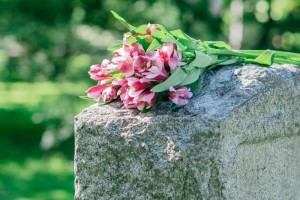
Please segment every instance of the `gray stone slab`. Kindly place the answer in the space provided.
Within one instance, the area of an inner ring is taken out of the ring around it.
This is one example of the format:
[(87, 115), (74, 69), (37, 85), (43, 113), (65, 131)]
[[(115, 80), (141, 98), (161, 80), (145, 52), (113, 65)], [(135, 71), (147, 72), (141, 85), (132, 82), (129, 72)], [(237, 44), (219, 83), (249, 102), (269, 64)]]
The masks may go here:
[(75, 199), (79, 200), (102, 199), (202, 199), (251, 200), (256, 199), (269, 200), (300, 200), (300, 68), (289, 65), (274, 65), (270, 68), (247, 65), (242, 67), (234, 66), (226, 67), (208, 72), (203, 78), (202, 87), (189, 104), (175, 112), (168, 111), (165, 103), (160, 104), (152, 111), (143, 115), (134, 110), (123, 110), (118, 102), (105, 106), (94, 105), (81, 112), (75, 119)]

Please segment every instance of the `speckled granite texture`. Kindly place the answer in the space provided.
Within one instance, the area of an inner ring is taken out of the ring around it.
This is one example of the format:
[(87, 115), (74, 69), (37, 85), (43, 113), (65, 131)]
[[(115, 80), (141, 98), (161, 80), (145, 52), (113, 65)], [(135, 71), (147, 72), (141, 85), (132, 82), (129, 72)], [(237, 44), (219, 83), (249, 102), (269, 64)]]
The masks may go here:
[(143, 115), (134, 110), (122, 110), (120, 104), (116, 103), (105, 106), (94, 105), (81, 112), (75, 119), (75, 200), (114, 199), (175, 199), (186, 199), (267, 200), (300, 200), (300, 68), (289, 65), (274, 65), (270, 68), (248, 65), (243, 67), (234, 66), (226, 67), (208, 72), (204, 76), (201, 88), (188, 105), (175, 112), (168, 111), (165, 104), (158, 105), (155, 110)]

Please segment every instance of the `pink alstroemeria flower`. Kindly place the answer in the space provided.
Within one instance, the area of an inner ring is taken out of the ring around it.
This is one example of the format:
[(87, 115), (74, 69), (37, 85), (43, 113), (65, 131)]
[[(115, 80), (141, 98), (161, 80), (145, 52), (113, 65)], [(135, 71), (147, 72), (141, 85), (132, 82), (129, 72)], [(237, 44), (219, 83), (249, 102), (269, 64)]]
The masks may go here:
[(159, 55), (164, 62), (164, 64), (169, 66), (171, 72), (175, 71), (175, 69), (179, 66), (181, 66), (185, 64), (185, 63), (179, 61), (182, 59), (182, 55), (181, 52), (176, 51), (174, 43), (164, 43), (162, 49), (158, 49), (158, 51)]
[(140, 96), (137, 102), (137, 107), (139, 110), (143, 110), (144, 108), (148, 109), (153, 105), (154, 105), (155, 102), (157, 97), (157, 93), (156, 93), (149, 91), (145, 91), (147, 92), (143, 92)]
[(117, 99), (118, 95), (117, 97), (117, 86), (112, 86), (108, 87), (102, 91), (102, 100), (105, 102), (109, 102), (113, 100), (113, 99)]
[(118, 66), (114, 63), (106, 59), (104, 60), (103, 60), (102, 64), (92, 65), (90, 68), (89, 72), (90, 78), (96, 81), (100, 81), (109, 79), (113, 76), (112, 75), (108, 73), (110, 73), (118, 70)]
[(143, 55), (141, 56), (145, 55), (145, 51), (142, 46), (143, 45), (136, 43), (134, 43), (130, 45), (130, 56), (133, 58), (135, 58), (141, 55)]
[(124, 85), (124, 86), (120, 88), (120, 98), (122, 102), (124, 105), (123, 109), (124, 108), (127, 109), (136, 108), (136, 103), (134, 102), (134, 98), (129, 96), (128, 93), (129, 89), (128, 85)]
[(152, 85), (148, 82), (141, 82), (141, 80), (135, 77), (131, 77), (127, 78), (129, 88), (128, 93), (129, 96), (134, 98), (138, 97), (141, 93), (151, 86)]
[(104, 84), (102, 85), (97, 85), (90, 88), (85, 92), (87, 92), (87, 96), (90, 98), (94, 99), (95, 101), (99, 101), (102, 96), (102, 93), (105, 89), (109, 87), (109, 84)]
[(116, 56), (111, 60), (117, 64), (118, 68), (122, 73), (123, 76), (128, 77), (132, 76), (134, 74), (133, 65), (133, 59), (128, 55), (124, 55), (120, 56)]
[(130, 46), (124, 42), (123, 47), (115, 51), (114, 50), (115, 55), (112, 60), (112, 62), (116, 63), (116, 66), (117, 64), (119, 70), (121, 71), (123, 76), (128, 77), (132, 76), (134, 74), (133, 65), (132, 65), (134, 60), (133, 59), (130, 55)]
[(151, 65), (150, 59), (146, 58), (148, 57), (142, 56), (138, 56), (133, 63), (133, 65), (134, 71), (136, 75), (143, 76), (142, 74), (146, 71), (146, 69), (150, 67)]
[[(146, 52), (141, 44), (137, 43), (128, 44), (127, 39), (135, 36), (124, 36), (123, 47), (113, 52), (116, 53), (111, 61), (105, 60), (100, 64), (91, 66), (89, 73), (92, 80), (98, 81), (99, 85), (89, 88), (87, 92), (88, 97), (97, 101), (101, 100), (105, 102), (111, 101), (120, 97), (125, 109), (136, 108), (142, 111), (144, 108), (148, 109), (154, 104), (157, 98), (158, 94), (150, 91), (150, 88), (157, 84), (166, 80), (176, 69), (178, 67), (186, 63), (181, 62), (182, 56), (181, 52), (176, 50), (176, 44), (172, 43), (164, 43), (161, 48), (155, 50), (150, 52)], [(171, 87), (168, 93), (170, 100), (179, 105), (185, 105), (192, 96), (190, 90), (182, 86), (176, 89)], [(160, 30), (158, 25), (149, 25), (146, 36), (152, 41), (154, 37), (151, 35), (154, 30)]]
[(180, 66), (182, 66), (186, 64), (185, 62), (181, 62), (182, 56), (181, 52), (174, 50), (172, 57), (170, 57), (169, 61), (168, 59), (168, 64), (170, 68), (171, 72), (175, 71), (176, 68)]
[(168, 92), (169, 98), (173, 103), (174, 103), (181, 106), (187, 104), (189, 100), (192, 96), (193, 95), (192, 92), (189, 91), (191, 90), (183, 86), (179, 87), (180, 88), (175, 89), (172, 87), (171, 86)]
[(134, 43), (130, 45), (125, 42), (124, 42), (122, 48), (115, 51), (115, 56), (112, 60), (113, 62), (117, 64), (118, 68), (122, 73), (123, 76), (128, 77), (132, 76), (135, 72), (134, 67), (136, 65), (140, 65), (140, 63), (136, 64), (133, 63), (138, 62), (140, 62), (140, 60), (138, 60), (138, 58), (145, 55), (145, 52), (142, 46), (143, 45), (137, 44), (139, 43)]
[(150, 22), (147, 27), (146, 32), (148, 35), (151, 35), (153, 30), (160, 30), (159, 26), (156, 24), (151, 25)]
[(157, 51), (152, 51), (150, 52), (146, 52), (145, 54), (145, 58), (152, 61), (155, 61), (156, 59), (159, 55)]
[(119, 63), (119, 67), (120, 65), (119, 69), (122, 73), (123, 76), (128, 77), (132, 76), (134, 74), (133, 65), (132, 61), (130, 60), (127, 61), (121, 62)]
[(155, 61), (152, 62), (153, 65), (149, 68), (146, 72), (142, 73), (144, 77), (143, 76), (143, 81), (145, 78), (150, 81), (154, 81), (161, 82), (167, 79), (168, 75), (167, 71), (166, 70), (163, 61), (159, 58), (161, 57), (156, 57)]

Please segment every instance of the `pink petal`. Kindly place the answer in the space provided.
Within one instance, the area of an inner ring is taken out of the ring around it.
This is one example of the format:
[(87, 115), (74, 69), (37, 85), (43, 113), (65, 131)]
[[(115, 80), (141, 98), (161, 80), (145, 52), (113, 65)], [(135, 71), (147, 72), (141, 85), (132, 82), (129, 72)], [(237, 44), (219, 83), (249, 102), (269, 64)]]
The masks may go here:
[(187, 104), (189, 100), (187, 99), (185, 99), (179, 98), (177, 104), (181, 106), (186, 105)]
[(127, 80), (129, 86), (132, 86), (139, 83), (139, 79), (135, 77), (128, 77)]
[(156, 24), (151, 25), (149, 22), (147, 29), (146, 28), (146, 33), (149, 35), (151, 35), (153, 30), (156, 29), (156, 30), (160, 30), (159, 26)]
[[(148, 75), (145, 75), (145, 78), (150, 79), (150, 80), (156, 78), (158, 75), (159, 77), (159, 74), (149, 73), (144, 73)], [(153, 81), (155, 81), (154, 79)]]
[(168, 64), (172, 73), (173, 72), (176, 70), (178, 61), (172, 58), (171, 57), (168, 61)]
[(183, 86), (179, 87), (180, 88), (175, 89), (172, 87), (170, 87), (168, 94), (169, 95), (169, 99), (174, 103), (178, 105), (183, 105), (187, 104), (189, 100), (192, 96), (192, 94), (189, 89)]
[(173, 86), (170, 86), (169, 91), (174, 92), (176, 91)]
[(137, 103), (137, 109), (139, 110), (143, 110), (145, 108), (146, 104), (145, 102), (141, 102)]
[(145, 76), (141, 78), (140, 81), (141, 83), (145, 83), (145, 82), (149, 83), (153, 80), (147, 78), (146, 76)]
[(156, 57), (155, 61), (155, 65), (161, 68), (165, 67), (164, 66), (164, 62), (161, 57)]
[(175, 45), (174, 43), (164, 43), (162, 49), (163, 53), (165, 53), (169, 59), (170, 55), (171, 56), (174, 51)]
[(153, 51), (151, 52), (146, 52), (145, 58), (149, 59), (150, 60), (155, 60), (158, 55), (158, 52), (157, 51)]
[(135, 98), (133, 97), (137, 97), (145, 90), (136, 90), (138, 91), (130, 89), (128, 92), (128, 94), (129, 96)]
[(143, 73), (149, 64), (150, 65), (151, 65), (150, 60), (147, 58), (143, 56), (139, 56), (134, 60), (133, 65), (135, 74), (139, 75), (140, 77), (141, 75), (141, 73)]
[(123, 76), (128, 77), (132, 76), (134, 73), (133, 67), (132, 63), (127, 62), (123, 62), (119, 68), (119, 69), (122, 73)]
[(117, 78), (113, 80), (112, 83), (113, 85), (122, 86), (126, 85), (127, 84), (127, 80), (125, 79), (124, 79)]
[(130, 55), (132, 58), (136, 57), (140, 55), (145, 55), (145, 52), (142, 45), (137, 43), (133, 43), (130, 47)]
[(148, 104), (152, 104), (151, 103), (156, 95), (156, 93), (151, 92), (147, 92), (149, 93), (145, 93), (142, 97), (141, 100), (147, 102)]
[(102, 94), (102, 98), (104, 102), (108, 102), (112, 100), (117, 98), (118, 97), (117, 94), (117, 86), (111, 86), (109, 87), (104, 90), (103, 90)]
[(93, 100), (98, 101), (100, 98), (102, 94), (103, 90), (104, 90), (110, 85), (108, 84), (103, 84), (105, 85), (100, 85), (94, 86), (90, 88), (85, 92), (87, 92), (87, 96), (90, 98), (95, 99)]

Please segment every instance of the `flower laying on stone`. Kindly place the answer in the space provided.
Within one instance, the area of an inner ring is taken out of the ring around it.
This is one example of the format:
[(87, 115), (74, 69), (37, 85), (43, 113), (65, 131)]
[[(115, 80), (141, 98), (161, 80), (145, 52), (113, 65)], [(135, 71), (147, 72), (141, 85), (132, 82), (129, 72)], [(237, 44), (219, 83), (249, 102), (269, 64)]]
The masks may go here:
[(168, 31), (161, 25), (157, 24), (150, 24), (134, 27), (126, 22), (122, 17), (112, 11), (113, 15), (124, 25), (131, 31), (124, 34), (122, 43), (109, 49), (114, 52), (114, 57), (110, 60), (105, 60), (100, 64), (91, 66), (89, 72), (90, 78), (98, 82), (98, 85), (92, 87), (87, 90), (87, 96), (92, 99), (99, 102), (106, 103), (116, 100), (121, 100), (125, 109), (136, 108), (143, 112), (148, 111), (155, 104), (158, 99), (168, 99), (172, 101), (174, 106), (182, 106), (188, 103), (193, 94), (199, 87), (199, 78), (204, 71), (217, 67), (227, 65), (253, 63), (267, 67), (271, 66), (274, 63), (280, 63), (300, 65), (300, 55), (295, 53), (266, 50), (232, 50), (229, 45), (221, 41), (212, 41), (204, 42), (192, 38), (180, 30)]

